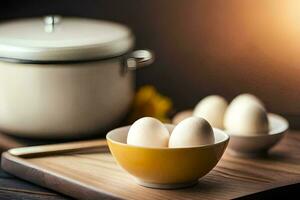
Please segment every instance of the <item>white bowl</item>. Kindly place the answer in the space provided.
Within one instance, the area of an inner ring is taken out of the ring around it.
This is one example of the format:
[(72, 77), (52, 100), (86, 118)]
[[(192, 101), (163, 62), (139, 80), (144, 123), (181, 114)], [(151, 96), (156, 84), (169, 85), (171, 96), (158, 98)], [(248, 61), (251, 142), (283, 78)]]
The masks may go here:
[(248, 135), (250, 136), (241, 135), (234, 133), (227, 132), (230, 136), (231, 140), (230, 140), (228, 148), (228, 152), (234, 155), (241, 156), (257, 156), (266, 154), (268, 150), (281, 140), (284, 134), (288, 129), (289, 125), (287, 120), (284, 118), (278, 115), (269, 112), (268, 116), (270, 129), (268, 134)]

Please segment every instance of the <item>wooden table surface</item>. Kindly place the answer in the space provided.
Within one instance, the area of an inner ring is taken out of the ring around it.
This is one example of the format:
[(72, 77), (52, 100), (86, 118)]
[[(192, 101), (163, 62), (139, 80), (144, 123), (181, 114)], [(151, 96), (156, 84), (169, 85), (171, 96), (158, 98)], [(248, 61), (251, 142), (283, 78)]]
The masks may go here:
[[(57, 200), (64, 199), (70, 199), (70, 198), (52, 191), (48, 190), (25, 181), (19, 179), (8, 174), (4, 172), (0, 169), (0, 200), (16, 199), (16, 200), (20, 199), (24, 200), (28, 199), (39, 200), (44, 199), (48, 200), (49, 199), (53, 200), (59, 199)], [(291, 197), (293, 192), (295, 197), (300, 195), (300, 183), (292, 185), (283, 187), (267, 191), (244, 197), (241, 199), (264, 199), (274, 197), (274, 196), (283, 198), (287, 196)], [(291, 131), (288, 133), (289, 137), (288, 138), (297, 146), (292, 149), (300, 149), (300, 131)]]

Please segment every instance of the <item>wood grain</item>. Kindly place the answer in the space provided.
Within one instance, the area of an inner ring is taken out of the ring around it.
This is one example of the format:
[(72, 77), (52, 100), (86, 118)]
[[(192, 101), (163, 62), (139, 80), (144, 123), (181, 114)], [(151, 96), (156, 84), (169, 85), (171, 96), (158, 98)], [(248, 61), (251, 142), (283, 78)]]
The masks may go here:
[(255, 159), (237, 158), (231, 156), (226, 153), (217, 166), (194, 187), (177, 190), (156, 190), (143, 187), (136, 184), (131, 177), (120, 168), (109, 153), (95, 153), (83, 154), (61, 155), (27, 159), (15, 157), (5, 153), (2, 159), (2, 168), (17, 176), (40, 185), (73, 197), (83, 199), (117, 198), (132, 199), (191, 199), (228, 199), (237, 198), (286, 185), (296, 184), (300, 182), (300, 135), (289, 133), (278, 146), (273, 149), (268, 157)]
[(18, 179), (15, 177), (2, 171), (2, 169), (0, 169), (0, 199), (3, 200), (57, 200), (66, 200), (71, 198), (65, 196), (61, 194), (58, 194), (54, 192), (36, 185), (34, 185), (28, 182)]

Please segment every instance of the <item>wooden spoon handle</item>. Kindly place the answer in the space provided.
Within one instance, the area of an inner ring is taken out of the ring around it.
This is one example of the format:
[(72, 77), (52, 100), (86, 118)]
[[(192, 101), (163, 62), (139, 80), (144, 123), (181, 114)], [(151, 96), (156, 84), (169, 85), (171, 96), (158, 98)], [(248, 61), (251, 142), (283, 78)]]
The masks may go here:
[(107, 148), (107, 144), (106, 140), (91, 140), (89, 141), (64, 143), (60, 144), (47, 145), (37, 146), (28, 147), (14, 148), (7, 151), (12, 155), (20, 157), (34, 157), (45, 156), (54, 155), (62, 153), (68, 153), (90, 149), (90, 150), (99, 148), (99, 150), (105, 148)]

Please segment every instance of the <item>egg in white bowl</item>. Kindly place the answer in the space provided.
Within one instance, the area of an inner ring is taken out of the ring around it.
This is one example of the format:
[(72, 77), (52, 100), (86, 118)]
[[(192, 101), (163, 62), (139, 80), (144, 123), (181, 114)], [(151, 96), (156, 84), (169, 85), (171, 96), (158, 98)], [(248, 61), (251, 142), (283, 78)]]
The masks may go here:
[(269, 150), (283, 138), (285, 132), (288, 130), (289, 124), (287, 120), (281, 116), (273, 113), (268, 113), (267, 117), (269, 122), (269, 132), (262, 134), (242, 134), (230, 133), (230, 140), (228, 148), (228, 152), (233, 155), (236, 156), (249, 157), (266, 156)]
[(252, 94), (248, 93), (244, 93), (242, 94), (241, 94), (235, 97), (231, 102), (229, 106), (234, 105), (238, 103), (244, 102), (250, 104), (248, 103), (252, 103), (260, 106), (264, 108), (265, 108), (265, 106), (263, 102), (256, 96)]
[(202, 99), (195, 107), (193, 111), (193, 115), (197, 117), (201, 117), (207, 120), (211, 125), (212, 126), (216, 128), (223, 129), (223, 123), (224, 115), (226, 111), (228, 104), (226, 100), (226, 99), (221, 96), (217, 95), (211, 95)]
[(272, 113), (267, 113), (263, 103), (256, 96), (249, 94), (242, 94), (233, 99), (229, 105), (225, 114), (224, 119), (224, 126), (226, 133), (230, 135), (231, 139), (228, 148), (228, 152), (236, 156), (243, 156), (249, 157), (265, 155), (267, 154), (268, 150), (281, 140), (282, 137), (287, 130), (289, 126), (287, 120), (280, 116)]
[(224, 127), (226, 131), (230, 134), (247, 135), (253, 135), (268, 134), (269, 130), (269, 121), (268, 119), (266, 110), (258, 104), (245, 101), (235, 101), (230, 104), (225, 114), (224, 121)]

